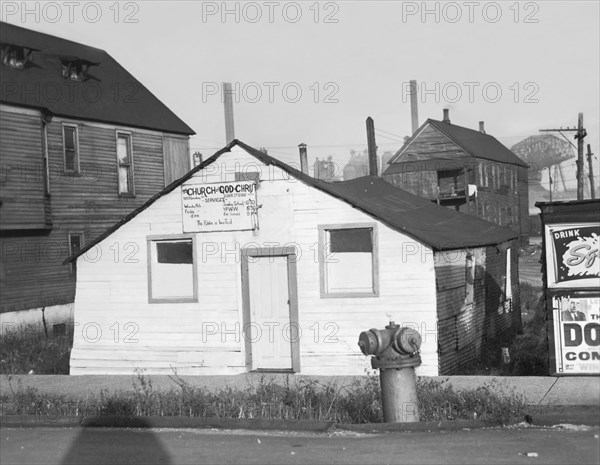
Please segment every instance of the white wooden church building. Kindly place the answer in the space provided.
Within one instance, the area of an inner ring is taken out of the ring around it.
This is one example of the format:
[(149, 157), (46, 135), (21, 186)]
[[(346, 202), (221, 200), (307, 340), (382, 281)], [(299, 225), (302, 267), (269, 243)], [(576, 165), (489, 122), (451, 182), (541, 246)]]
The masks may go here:
[(320, 181), (236, 140), (165, 189), (72, 257), (77, 271), (74, 344), (71, 355), (71, 374), (128, 374), (139, 368), (150, 374), (214, 375), (266, 370), (307, 374), (363, 374), (370, 365), (357, 346), (359, 332), (373, 327), (383, 328), (390, 320), (419, 329), (423, 338), (421, 375), (439, 375), (438, 330), (438, 289), (435, 272), (446, 262), (457, 267), (464, 278), (466, 256), (485, 258), (485, 248), (514, 240), (513, 232), (472, 216), (457, 213), (395, 188), (374, 175), (338, 183)]

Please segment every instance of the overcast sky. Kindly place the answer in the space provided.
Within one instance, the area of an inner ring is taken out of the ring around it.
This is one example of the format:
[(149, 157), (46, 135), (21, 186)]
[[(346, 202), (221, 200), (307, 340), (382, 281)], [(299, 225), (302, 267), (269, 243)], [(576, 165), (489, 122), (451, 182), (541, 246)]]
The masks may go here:
[(229, 80), (239, 92), (239, 101), (234, 105), (236, 137), (253, 146), (268, 148), (270, 154), (288, 162), (297, 160), (297, 144), (307, 143), (310, 157), (332, 155), (338, 164), (345, 165), (351, 149), (362, 150), (366, 147), (365, 118), (374, 117), (379, 153), (400, 148), (403, 137), (411, 133), (409, 99), (405, 87), (412, 78), (419, 83), (419, 123), (428, 118), (442, 119), (442, 108), (450, 108), (451, 123), (474, 128), (484, 119), (487, 131), (509, 147), (542, 128), (576, 126), (578, 113), (582, 111), (593, 153), (599, 154), (599, 1), (465, 2), (338, 1), (334, 2), (227, 2), (199, 2), (185, 1), (89, 2), (28, 2), (25, 14), (22, 1), (2, 3), (2, 20), (106, 50), (198, 133), (191, 140), (192, 151), (201, 151), (206, 157), (225, 144), (224, 118), (219, 83)]

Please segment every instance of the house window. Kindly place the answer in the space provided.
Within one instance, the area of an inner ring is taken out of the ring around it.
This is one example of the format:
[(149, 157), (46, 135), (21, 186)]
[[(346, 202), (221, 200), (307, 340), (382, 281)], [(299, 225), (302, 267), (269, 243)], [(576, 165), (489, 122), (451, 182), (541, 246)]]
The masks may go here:
[(485, 188), (489, 187), (489, 165), (485, 164), (482, 164), (482, 187), (486, 187)]
[(377, 296), (379, 292), (378, 287), (376, 225), (333, 225), (333, 226), (319, 226), (320, 252), (319, 258), (321, 279), (321, 297), (358, 297)]
[(505, 300), (508, 300), (512, 298), (511, 272), (511, 250), (509, 247), (506, 251), (506, 265), (505, 288)]
[(475, 277), (476, 261), (474, 256), (471, 252), (467, 252), (466, 259), (465, 279), (466, 283), (465, 290), (465, 306), (472, 306), (474, 302), (474, 285)]
[(169, 302), (197, 302), (197, 292), (194, 253), (194, 240), (190, 237), (169, 239), (170, 238), (148, 239), (149, 261), (149, 299), (150, 303)]
[(43, 169), (44, 187), (45, 195), (50, 195), (50, 180), (49, 167), (48, 150), (47, 123), (42, 120), (42, 137), (43, 165)]
[[(83, 233), (79, 232), (68, 232), (69, 250), (69, 256), (73, 256), (78, 253), (82, 249), (83, 245)], [(72, 261), (70, 271), (72, 275), (76, 275), (76, 261)]]
[(1, 44), (1, 60), (3, 65), (20, 70), (24, 69), (32, 65), (30, 60), (32, 52), (37, 51), (38, 50), (11, 44)]
[(78, 139), (78, 129), (76, 125), (63, 125), (63, 142), (65, 165), (65, 172), (74, 174), (79, 173), (79, 162)]
[(117, 149), (118, 191), (119, 195), (134, 195), (133, 162), (132, 156), (131, 135), (126, 133), (117, 133)]

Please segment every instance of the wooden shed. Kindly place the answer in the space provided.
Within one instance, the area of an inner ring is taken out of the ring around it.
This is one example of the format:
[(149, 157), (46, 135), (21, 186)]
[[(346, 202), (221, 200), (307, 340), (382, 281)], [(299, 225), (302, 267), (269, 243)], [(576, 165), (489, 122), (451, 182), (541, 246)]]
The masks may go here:
[(71, 355), (71, 374), (131, 373), (138, 368), (152, 374), (175, 372), (182, 374), (233, 374), (251, 371), (275, 371), (308, 374), (363, 374), (370, 364), (356, 346), (360, 331), (386, 325), (390, 320), (419, 330), (423, 338), (421, 375), (455, 374), (490, 347), (495, 350), (521, 327), (516, 245), (517, 233), (478, 218), (450, 210), (396, 188), (374, 175), (337, 183), (319, 181), (239, 141), (234, 141), (148, 201), (70, 259), (77, 261), (74, 346)]

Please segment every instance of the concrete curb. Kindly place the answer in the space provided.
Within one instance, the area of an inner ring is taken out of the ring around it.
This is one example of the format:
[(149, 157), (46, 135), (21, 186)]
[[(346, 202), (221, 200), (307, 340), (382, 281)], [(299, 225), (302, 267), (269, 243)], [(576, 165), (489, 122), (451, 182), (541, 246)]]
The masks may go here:
[[(51, 419), (39, 416), (3, 415), (0, 419), (0, 428), (39, 427), (79, 427), (102, 428), (171, 428), (244, 430), (267, 431), (296, 431), (320, 433), (331, 431), (350, 431), (364, 433), (407, 432), (426, 432), (467, 430), (503, 426), (500, 421), (465, 420), (447, 421), (429, 421), (410, 423), (389, 423), (343, 424), (325, 421), (303, 420), (289, 420), (237, 419), (213, 417), (164, 417), (150, 416), (146, 417), (126, 416), (100, 416), (76, 418), (70, 417)], [(587, 406), (556, 406), (542, 414), (535, 413), (535, 405), (527, 419), (523, 418), (523, 422), (534, 427), (549, 427), (564, 424), (571, 424), (593, 426), (600, 426), (600, 409)]]

